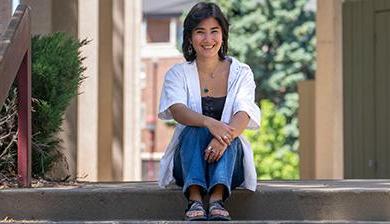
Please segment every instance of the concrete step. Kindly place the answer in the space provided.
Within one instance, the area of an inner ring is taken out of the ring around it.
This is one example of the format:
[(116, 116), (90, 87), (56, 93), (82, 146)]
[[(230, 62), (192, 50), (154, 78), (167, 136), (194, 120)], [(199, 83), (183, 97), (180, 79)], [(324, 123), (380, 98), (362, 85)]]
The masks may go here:
[[(228, 222), (217, 222), (220, 224), (229, 224), (233, 223), (236, 224), (330, 224), (328, 223), (336, 224), (368, 224), (366, 223), (375, 224), (387, 224), (390, 222), (384, 221), (357, 221), (335, 220), (309, 221), (293, 220), (285, 220), (281, 221), (269, 220), (235, 220)], [(15, 224), (23, 224), (27, 223), (29, 224), (33, 223), (34, 224), (181, 224), (187, 222), (181, 221), (151, 221), (147, 220), (119, 221), (115, 220), (111, 221), (70, 221), (72, 222), (66, 221), (32, 221), (24, 220), (22, 221), (15, 221), (11, 223)], [(191, 222), (189, 223), (209, 224), (213, 224), (216, 222), (207, 221), (202, 222)], [(5, 223), (9, 223), (11, 222), (3, 222)]]
[[(180, 223), (186, 203), (181, 191), (178, 187), (172, 186), (167, 189), (160, 189), (155, 182), (122, 182), (118, 183), (85, 183), (80, 185), (51, 188), (7, 189), (0, 190), (0, 220), (8, 219), (19, 220), (39, 220), (66, 223), (105, 223), (104, 221), (111, 223)], [(390, 220), (390, 180), (322, 180), (318, 181), (259, 181), (256, 193), (240, 189), (233, 192), (226, 205), (236, 223), (326, 223), (330, 222), (343, 223), (351, 223), (371, 221), (381, 222)]]

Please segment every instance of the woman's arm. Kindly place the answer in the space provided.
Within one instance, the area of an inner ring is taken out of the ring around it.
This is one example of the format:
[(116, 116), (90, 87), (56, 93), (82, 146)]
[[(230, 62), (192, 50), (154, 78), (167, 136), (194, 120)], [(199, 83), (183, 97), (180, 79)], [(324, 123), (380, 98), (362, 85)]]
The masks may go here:
[(202, 115), (187, 108), (185, 105), (179, 103), (173, 105), (169, 108), (171, 112), (174, 119), (179, 123), (187, 126), (191, 126), (204, 127), (208, 128), (212, 135), (222, 144), (228, 144), (229, 142), (222, 137), (227, 134), (231, 136), (235, 135), (234, 134), (234, 128), (229, 125), (210, 117)]
[(233, 117), (229, 125), (235, 128), (235, 129), (233, 132), (232, 138), (230, 139), (233, 139), (239, 136), (246, 128), (248, 124), (250, 119), (249, 115), (246, 112), (242, 111), (238, 111)]
[(203, 115), (193, 111), (187, 108), (185, 105), (179, 103), (173, 105), (169, 108), (175, 121), (176, 121), (181, 124), (188, 126), (205, 127), (206, 127), (206, 123), (207, 117)]

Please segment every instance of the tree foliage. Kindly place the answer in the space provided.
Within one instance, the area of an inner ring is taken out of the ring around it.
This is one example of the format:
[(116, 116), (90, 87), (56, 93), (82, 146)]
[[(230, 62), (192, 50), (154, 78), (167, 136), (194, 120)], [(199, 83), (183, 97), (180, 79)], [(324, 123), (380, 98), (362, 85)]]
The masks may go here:
[(289, 93), (296, 93), (296, 83), (301, 80), (314, 78), (315, 65), (314, 61), (315, 57), (315, 16), (314, 12), (306, 10), (305, 7), (308, 0), (279, 0), (275, 1), (271, 0), (258, 1), (254, 0), (218, 0), (219, 5), (221, 6), (226, 14), (231, 25), (229, 40), (229, 54), (233, 55), (250, 66), (254, 72), (256, 82), (259, 84), (256, 93), (256, 99), (270, 99), (279, 106), (284, 104)]
[(298, 167), (298, 160), (299, 162), (298, 154), (290, 149), (285, 143), (287, 134), (285, 129), (287, 118), (281, 113), (277, 111), (275, 105), (269, 100), (262, 100), (260, 104), (262, 111), (262, 117), (260, 130), (252, 131), (246, 130), (244, 134), (251, 143), (252, 148), (254, 152), (254, 156), (258, 178), (263, 179), (295, 179), (299, 178)]

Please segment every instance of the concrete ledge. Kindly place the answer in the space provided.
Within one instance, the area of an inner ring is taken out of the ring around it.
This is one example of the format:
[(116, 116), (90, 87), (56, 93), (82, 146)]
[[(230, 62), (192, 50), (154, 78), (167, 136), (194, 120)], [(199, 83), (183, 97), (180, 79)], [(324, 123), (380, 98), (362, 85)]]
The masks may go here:
[[(160, 189), (155, 182), (124, 182), (120, 183), (86, 183), (80, 186), (71, 186), (59, 188), (11, 189), (0, 190), (0, 221), (6, 217), (18, 220), (84, 221), (135, 220), (178, 220), (182, 218), (186, 202), (180, 189), (174, 186), (167, 189)], [(320, 181), (260, 181), (256, 193), (240, 189), (233, 192), (226, 204), (234, 220), (277, 220), (282, 221), (301, 220), (318, 221), (325, 220), (364, 221), (390, 221), (390, 180), (345, 180), (333, 181), (324, 180)]]
[[(328, 223), (337, 224), (368, 224), (366, 223), (375, 224), (387, 224), (390, 222), (384, 221), (357, 221), (335, 220), (308, 221), (292, 220), (284, 220), (280, 221), (270, 220), (234, 220), (232, 221), (228, 221), (224, 222), (220, 221), (217, 222), (219, 224), (229, 224), (233, 223), (236, 224), (330, 224)], [(125, 220), (95, 221), (36, 221), (25, 220), (21, 221), (12, 221), (12, 224), (24, 224), (28, 223), (39, 224), (93, 224), (151, 224), (174, 224), (191, 223), (195, 222), (175, 221), (169, 221), (163, 220), (159, 221), (141, 220)], [(199, 221), (194, 223), (208, 224), (212, 224), (216, 223), (215, 221)], [(9, 222), (4, 222), (0, 221), (0, 223), (11, 223)]]

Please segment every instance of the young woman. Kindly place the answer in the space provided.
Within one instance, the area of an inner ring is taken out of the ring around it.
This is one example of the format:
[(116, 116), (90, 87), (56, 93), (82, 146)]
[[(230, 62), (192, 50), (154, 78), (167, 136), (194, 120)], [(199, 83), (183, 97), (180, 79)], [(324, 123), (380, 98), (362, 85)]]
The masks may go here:
[[(161, 161), (160, 186), (165, 186), (174, 181), (183, 188), (184, 194), (188, 200), (188, 207), (185, 213), (185, 220), (230, 220), (230, 216), (223, 203), (230, 195), (232, 190), (239, 186), (255, 191), (257, 182), (253, 156), (250, 146), (240, 135), (246, 128), (258, 129), (260, 120), (260, 110), (254, 101), (255, 85), (253, 74), (248, 65), (241, 63), (234, 58), (227, 56), (229, 24), (217, 4), (200, 2), (191, 9), (184, 21), (184, 30), (182, 50), (187, 62), (174, 65), (166, 74), (160, 100), (160, 107), (158, 117), (162, 119), (173, 119), (178, 122), (173, 137)], [(202, 201), (206, 194), (210, 195), (208, 212), (205, 211)]]

